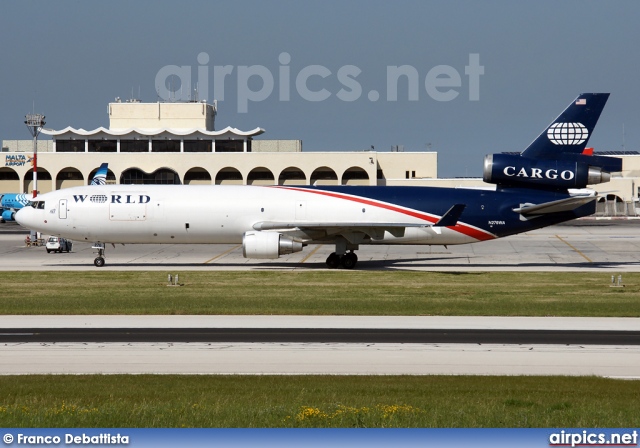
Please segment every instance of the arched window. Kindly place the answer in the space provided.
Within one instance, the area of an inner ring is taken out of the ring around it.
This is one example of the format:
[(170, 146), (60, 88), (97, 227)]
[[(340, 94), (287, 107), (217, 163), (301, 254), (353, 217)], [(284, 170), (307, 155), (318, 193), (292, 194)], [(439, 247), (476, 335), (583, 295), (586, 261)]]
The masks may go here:
[[(38, 167), (37, 172), (38, 185), (38, 189), (39, 193), (45, 193), (53, 191), (52, 184), (52, 177), (50, 173), (44, 168)], [(33, 190), (33, 169), (30, 169), (25, 175), (23, 183), (24, 188), (23, 191), (29, 193)]]
[(280, 174), (278, 180), (278, 185), (307, 185), (308, 183), (305, 175), (303, 171), (296, 167), (290, 167), (283, 170)]
[(259, 167), (252, 169), (247, 178), (247, 185), (275, 185), (275, 179), (273, 174), (268, 168), (262, 167)]
[(338, 185), (338, 179), (337, 175), (334, 170), (328, 167), (324, 166), (325, 167), (320, 167), (315, 170), (314, 171), (311, 176), (311, 186), (316, 184), (321, 185)]
[(215, 185), (230, 185), (228, 184), (237, 185), (243, 185), (243, 178), (241, 173), (237, 169), (230, 167), (225, 167), (219, 171), (216, 175), (215, 180)]
[[(78, 169), (74, 168), (64, 168), (57, 174), (56, 179), (56, 189), (69, 188), (69, 187), (82, 186), (84, 185), (84, 177)], [(40, 174), (38, 171), (38, 175)]]
[(367, 172), (363, 168), (359, 167), (351, 167), (345, 171), (342, 177), (342, 185), (369, 185), (369, 176)]
[(196, 167), (191, 169), (185, 174), (184, 181), (184, 185), (211, 185), (212, 179), (210, 173), (205, 169), (200, 167)]

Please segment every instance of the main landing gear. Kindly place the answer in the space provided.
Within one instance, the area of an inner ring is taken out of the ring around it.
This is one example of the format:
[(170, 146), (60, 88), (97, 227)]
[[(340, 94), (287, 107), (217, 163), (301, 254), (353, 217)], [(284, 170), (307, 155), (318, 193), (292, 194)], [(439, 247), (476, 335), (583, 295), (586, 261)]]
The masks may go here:
[(97, 253), (97, 256), (94, 261), (94, 265), (97, 267), (103, 267), (105, 264), (105, 257), (104, 259), (105, 251), (105, 247), (104, 243), (96, 243), (92, 248), (97, 250), (96, 255)]
[(326, 261), (327, 266), (331, 269), (335, 269), (339, 267), (347, 269), (353, 269), (357, 263), (358, 258), (355, 252), (359, 247), (357, 244), (353, 244), (349, 242), (343, 237), (338, 237), (336, 240), (336, 251), (330, 254)]
[(335, 252), (330, 254), (326, 261), (327, 266), (332, 269), (335, 269), (341, 266), (346, 269), (353, 269), (357, 263), (358, 259), (357, 255), (352, 251), (348, 252), (343, 255), (339, 255)]

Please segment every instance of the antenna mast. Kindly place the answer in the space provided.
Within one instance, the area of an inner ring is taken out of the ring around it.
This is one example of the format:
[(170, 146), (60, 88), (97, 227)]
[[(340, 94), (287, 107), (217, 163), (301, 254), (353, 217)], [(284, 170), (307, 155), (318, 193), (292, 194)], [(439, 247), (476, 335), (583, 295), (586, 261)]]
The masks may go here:
[(29, 130), (33, 138), (33, 199), (37, 196), (38, 189), (37, 188), (37, 138), (40, 132), (46, 123), (44, 120), (45, 116), (44, 115), (32, 113), (25, 116), (26, 120), (24, 122)]

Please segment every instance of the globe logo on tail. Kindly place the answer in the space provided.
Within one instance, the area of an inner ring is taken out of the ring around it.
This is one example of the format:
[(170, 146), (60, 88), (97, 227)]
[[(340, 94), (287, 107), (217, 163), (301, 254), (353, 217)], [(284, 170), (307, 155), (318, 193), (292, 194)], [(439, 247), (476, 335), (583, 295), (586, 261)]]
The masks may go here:
[(552, 143), (556, 145), (577, 145), (585, 142), (590, 134), (587, 129), (582, 123), (553, 123), (547, 131), (547, 136)]

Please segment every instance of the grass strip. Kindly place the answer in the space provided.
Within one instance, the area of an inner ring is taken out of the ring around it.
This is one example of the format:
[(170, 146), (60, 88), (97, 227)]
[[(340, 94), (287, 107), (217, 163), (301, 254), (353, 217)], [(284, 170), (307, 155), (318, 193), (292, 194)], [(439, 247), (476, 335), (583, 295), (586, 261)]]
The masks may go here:
[(611, 288), (611, 273), (527, 272), (427, 272), (289, 271), (179, 272), (181, 287), (167, 287), (167, 272), (79, 272), (1, 272), (0, 314), (171, 314), (324, 315), (444, 315), (539, 316), (599, 316), (640, 317), (640, 274), (627, 274), (624, 278), (625, 288)]
[(589, 377), (488, 377), (466, 376), (266, 376), (68, 375), (42, 376), (0, 376), (0, 427), (636, 427), (640, 426), (640, 382)]

